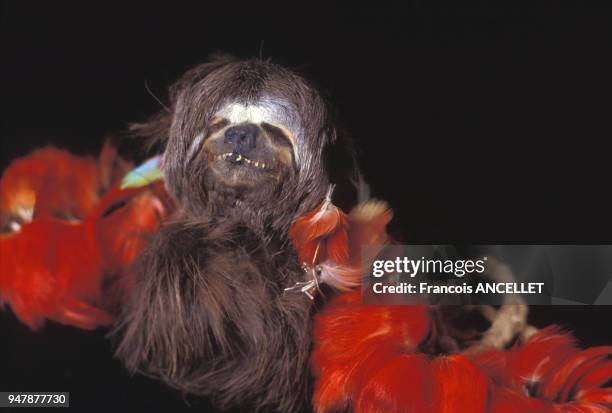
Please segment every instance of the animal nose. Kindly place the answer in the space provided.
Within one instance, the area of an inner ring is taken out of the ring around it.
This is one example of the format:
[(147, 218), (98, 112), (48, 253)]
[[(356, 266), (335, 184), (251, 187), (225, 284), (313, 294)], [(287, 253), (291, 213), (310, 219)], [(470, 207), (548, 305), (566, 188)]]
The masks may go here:
[(232, 126), (231, 128), (227, 129), (224, 135), (224, 142), (231, 145), (238, 151), (242, 150), (255, 149), (258, 133), (258, 129), (256, 125), (250, 124)]

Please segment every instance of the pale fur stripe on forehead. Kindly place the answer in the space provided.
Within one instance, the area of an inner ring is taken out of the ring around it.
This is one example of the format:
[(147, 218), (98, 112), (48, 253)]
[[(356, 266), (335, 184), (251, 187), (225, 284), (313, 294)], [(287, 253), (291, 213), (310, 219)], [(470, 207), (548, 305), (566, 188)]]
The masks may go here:
[(217, 117), (222, 117), (235, 124), (245, 122), (249, 122), (259, 124), (264, 122), (270, 123), (279, 121), (278, 106), (264, 103), (255, 105), (246, 105), (239, 103), (231, 103), (225, 107), (216, 114)]

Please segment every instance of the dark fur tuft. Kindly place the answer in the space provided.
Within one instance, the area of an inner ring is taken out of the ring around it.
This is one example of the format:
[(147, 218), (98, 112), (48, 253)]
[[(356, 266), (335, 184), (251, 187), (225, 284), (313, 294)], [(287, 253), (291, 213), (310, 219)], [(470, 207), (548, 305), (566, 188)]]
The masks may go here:
[(307, 363), (310, 349), (310, 323), (311, 301), (302, 294), (283, 294), (283, 289), (301, 279), (303, 273), (290, 251), (279, 254), (278, 246), (267, 245), (247, 228), (227, 223), (178, 221), (167, 225), (143, 258), (143, 276), (147, 278), (142, 280), (118, 328), (123, 338), (116, 352), (131, 371), (139, 371), (156, 376), (184, 392), (208, 395), (223, 408), (245, 404), (257, 408), (273, 408), (284, 412), (299, 411), (306, 408), (310, 391)]

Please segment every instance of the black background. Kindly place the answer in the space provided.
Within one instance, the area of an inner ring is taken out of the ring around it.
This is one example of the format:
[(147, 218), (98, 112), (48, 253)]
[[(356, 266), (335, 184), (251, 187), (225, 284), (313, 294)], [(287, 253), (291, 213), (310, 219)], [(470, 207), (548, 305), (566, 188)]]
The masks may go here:
[[(81, 153), (97, 153), (105, 134), (120, 132), (129, 122), (142, 120), (161, 108), (154, 95), (164, 101), (166, 86), (190, 66), (203, 61), (213, 52), (228, 52), (243, 57), (261, 56), (292, 67), (316, 82), (333, 103), (361, 151), (361, 164), (375, 196), (389, 201), (396, 214), (395, 224), (407, 242), (466, 243), (611, 243), (612, 205), (610, 198), (610, 98), (612, 65), (609, 61), (611, 43), (610, 10), (583, 7), (514, 9), (483, 8), (428, 8), (416, 0), (404, 9), (336, 9), (304, 3), (265, 8), (256, 3), (246, 8), (229, 2), (225, 10), (183, 3), (123, 5), (15, 1), (3, 4), (0, 30), (1, 98), (0, 168), (39, 145), (54, 144)], [(174, 411), (185, 407), (181, 396), (146, 378), (130, 378), (113, 356), (103, 332), (87, 333), (51, 324), (33, 335), (6, 311), (0, 317), (0, 390), (71, 391), (71, 405), (88, 410), (121, 410), (133, 407)], [(554, 322), (572, 329), (585, 345), (610, 344), (612, 307), (533, 308), (531, 321), (540, 326)], [(207, 402), (190, 399), (202, 411)]]

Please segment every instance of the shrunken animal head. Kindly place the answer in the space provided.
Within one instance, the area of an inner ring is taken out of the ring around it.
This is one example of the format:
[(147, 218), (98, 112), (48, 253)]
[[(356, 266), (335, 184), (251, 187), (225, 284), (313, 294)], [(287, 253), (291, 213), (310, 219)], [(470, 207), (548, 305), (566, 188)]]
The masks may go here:
[(288, 238), (288, 230), (295, 220), (318, 206), (332, 183), (337, 185), (335, 203), (348, 206), (352, 200), (350, 182), (356, 170), (350, 147), (337, 131), (325, 101), (311, 85), (293, 72), (266, 61), (220, 57), (189, 71), (170, 89), (170, 110), (135, 128), (137, 133), (164, 144), (163, 167), (167, 186), (179, 203), (180, 211), (174, 219), (162, 228), (140, 259), (137, 284), (122, 311), (114, 335), (119, 339), (117, 354), (131, 371), (139, 371), (159, 378), (183, 392), (209, 396), (221, 408), (249, 406), (255, 411), (303, 411), (307, 408), (311, 382), (309, 377), (310, 323), (315, 307), (305, 294), (287, 288), (312, 277), (304, 272)]
[[(329, 164), (331, 148), (345, 145), (339, 138), (326, 103), (319, 93), (303, 78), (285, 68), (264, 60), (241, 60), (228, 56), (221, 56), (190, 70), (172, 86), (170, 94), (170, 111), (154, 118), (151, 122), (134, 126), (139, 133), (150, 136), (164, 143), (163, 167), (169, 189), (176, 197), (187, 215), (231, 216), (251, 227), (286, 229), (293, 220), (316, 206), (324, 196), (330, 182)], [(350, 153), (348, 146), (337, 152)]]

